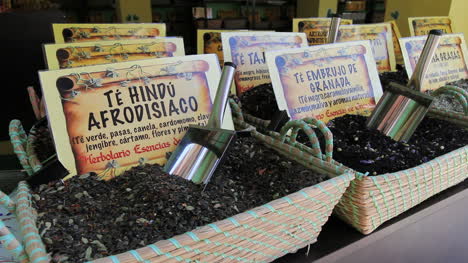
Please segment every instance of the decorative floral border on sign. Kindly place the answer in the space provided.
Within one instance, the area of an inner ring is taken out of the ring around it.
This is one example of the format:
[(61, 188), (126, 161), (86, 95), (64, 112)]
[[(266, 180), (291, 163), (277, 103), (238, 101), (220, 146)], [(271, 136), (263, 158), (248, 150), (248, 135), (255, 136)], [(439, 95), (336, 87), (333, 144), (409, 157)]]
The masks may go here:
[[(134, 44), (127, 44), (117, 43), (110, 45), (97, 44), (93, 47), (91, 49), (87, 47), (79, 47), (69, 46), (64, 49), (71, 51), (70, 52), (70, 56), (64, 60), (57, 56), (58, 60), (65, 62), (65, 68), (72, 68), (75, 62), (87, 59), (91, 59), (96, 58), (102, 56), (111, 63), (124, 62), (128, 60), (133, 55), (142, 54), (157, 58), (163, 57), (166, 53), (169, 57), (173, 57), (173, 52), (167, 51), (157, 51), (154, 47), (159, 44), (163, 44), (166, 42), (153, 42), (149, 43), (141, 44), (137, 46), (137, 52), (131, 51), (127, 48), (130, 46), (134, 46)], [(100, 54), (98, 53), (103, 53), (105, 54)], [(105, 53), (108, 53), (106, 56)]]
[[(74, 27), (68, 28), (72, 31), (73, 35), (70, 39), (72, 43), (78, 39), (88, 39), (92, 37), (99, 37), (103, 40), (109, 40), (110, 38), (119, 39), (131, 37), (134, 38), (148, 38), (158, 36), (150, 33), (153, 29), (144, 28), (140, 27), (132, 28), (127, 28), (123, 29), (115, 27), (103, 27), (95, 26), (90, 30), (86, 28)], [(104, 35), (98, 35), (96, 34), (106, 34)], [(140, 32), (143, 30), (145, 32)]]
[[(302, 52), (302, 56), (298, 59), (297, 54), (290, 54), (278, 56), (275, 59), (275, 63), (277, 67), (280, 74), (287, 74), (290, 68), (307, 63), (309, 63), (315, 66), (322, 67), (324, 62), (329, 63), (338, 57), (349, 57), (354, 61), (358, 60), (360, 56), (364, 56), (367, 51), (364, 47), (361, 46), (364, 50), (362, 54), (355, 52), (357, 51), (355, 47), (341, 47), (336, 51), (332, 51), (326, 48), (320, 48), (315, 51), (306, 51)], [(311, 60), (310, 57), (315, 57), (318, 59)], [(334, 55), (335, 52), (339, 54), (339, 56)]]
[[(81, 90), (88, 90), (103, 87), (105, 84), (119, 82), (120, 87), (126, 87), (133, 81), (138, 80), (144, 85), (149, 85), (154, 78), (171, 75), (176, 75), (178, 79), (183, 79), (190, 81), (193, 76), (193, 72), (183, 73), (177, 73), (176, 66), (184, 63), (181, 61), (169, 64), (168, 64), (160, 69), (160, 70), (152, 74), (144, 71), (143, 67), (137, 64), (130, 67), (121, 69), (107, 68), (102, 78), (92, 76), (96, 73), (85, 72), (73, 73), (62, 77), (71, 77), (74, 81), (76, 87), (67, 91), (61, 90), (66, 96), (62, 96), (62, 100), (67, 101), (71, 101), (81, 94)], [(121, 76), (122, 71), (125, 75), (124, 81), (117, 78)], [(117, 79), (114, 81), (110, 81), (107, 79)]]
[[(237, 51), (241, 48), (258, 45), (258, 44), (265, 45), (288, 45), (292, 44), (288, 40), (297, 36), (281, 36), (279, 37), (266, 35), (264, 36), (240, 36), (230, 37), (229, 42), (231, 49), (231, 53)], [(300, 47), (300, 43), (296, 43), (295, 47)]]
[[(305, 30), (309, 29), (324, 28), (328, 28), (331, 20), (331, 18), (325, 18), (327, 19), (314, 20), (310, 20), (304, 19), (306, 20), (300, 20), (297, 22), (298, 30), (299, 32), (303, 32)], [(350, 25), (352, 24), (352, 20), (348, 19), (342, 19), (340, 23), (340, 25)]]

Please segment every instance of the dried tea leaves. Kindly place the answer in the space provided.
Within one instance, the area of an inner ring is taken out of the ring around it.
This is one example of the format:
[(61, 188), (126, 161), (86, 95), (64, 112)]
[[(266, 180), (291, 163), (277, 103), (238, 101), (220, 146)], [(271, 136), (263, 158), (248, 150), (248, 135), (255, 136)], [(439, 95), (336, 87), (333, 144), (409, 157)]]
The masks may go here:
[(273, 114), (279, 110), (277, 104), (272, 85), (273, 84), (269, 83), (258, 86), (247, 91), (240, 96), (241, 106), (242, 104), (242, 110), (254, 116), (262, 119), (269, 120), (272, 118)]
[[(395, 141), (376, 130), (368, 130), (365, 125), (366, 117), (355, 115), (347, 115), (334, 119), (329, 123), (330, 129), (334, 136), (334, 153), (333, 158), (337, 161), (351, 168), (363, 173), (367, 172), (371, 175), (376, 175), (399, 171), (414, 167), (433, 159), (444, 154), (462, 147), (468, 144), (468, 131), (448, 122), (436, 119), (426, 117), (422, 122), (411, 138), (408, 143)], [(304, 141), (303, 136), (301, 140)]]
[(253, 138), (247, 137), (238, 139), (232, 146), (224, 162), (204, 191), (202, 185), (197, 185), (180, 177), (166, 175), (158, 165), (147, 165), (136, 167), (109, 181), (102, 181), (91, 175), (77, 176), (63, 183), (55, 182), (35, 188), (34, 198), (38, 213), (38, 227), (48, 251), (53, 253), (56, 262), (80, 262), (116, 254), (141, 247), (192, 230), (197, 227), (221, 220), (325, 180), (326, 176), (317, 174), (292, 161), (287, 160), (272, 150), (257, 142)]

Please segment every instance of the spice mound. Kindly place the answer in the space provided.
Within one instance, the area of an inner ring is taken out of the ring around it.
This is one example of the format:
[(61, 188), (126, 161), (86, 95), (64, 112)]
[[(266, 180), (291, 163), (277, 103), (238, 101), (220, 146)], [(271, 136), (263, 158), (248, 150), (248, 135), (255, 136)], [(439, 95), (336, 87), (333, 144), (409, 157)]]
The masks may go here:
[[(351, 168), (363, 173), (369, 172), (370, 175), (374, 175), (395, 172), (414, 167), (431, 160), (437, 157), (462, 147), (468, 144), (468, 131), (455, 125), (445, 121), (426, 117), (407, 143), (395, 141), (376, 130), (370, 130), (365, 127), (366, 117), (355, 115), (347, 115), (334, 119), (328, 125), (334, 136), (334, 151), (333, 158), (339, 162)], [(302, 137), (301, 141), (306, 141), (303, 135)]]
[[(458, 101), (452, 95), (442, 94), (436, 98), (433, 104), (433, 107), (440, 109), (442, 109), (463, 113), (464, 111), (462, 104)], [(466, 92), (468, 92), (468, 79), (462, 79), (454, 82), (448, 83), (448, 85), (452, 85), (457, 87), (465, 91)], [(428, 95), (432, 93), (432, 91), (427, 91)]]
[(393, 72), (384, 72), (379, 74), (379, 78), (381, 83), (382, 88), (385, 90), (386, 87), (392, 82), (394, 82), (403, 85), (407, 86), (406, 85), (408, 81), (408, 76), (405, 69), (400, 67), (397, 71)]
[(240, 137), (231, 147), (224, 161), (206, 188), (176, 176), (167, 175), (159, 165), (144, 165), (132, 168), (121, 175), (108, 181), (104, 181), (93, 175), (76, 176), (62, 183), (57, 181), (34, 189), (33, 198), (38, 214), (38, 227), (48, 251), (52, 253), (55, 262), (82, 262), (112, 255), (141, 247), (192, 230), (197, 227), (221, 220), (325, 180), (327, 176), (318, 174), (292, 161), (286, 159), (274, 151), (250, 137)]
[(267, 120), (271, 120), (273, 114), (279, 110), (277, 104), (273, 89), (271, 83), (267, 84), (261, 85), (247, 91), (240, 96), (242, 106), (242, 110), (256, 117)]

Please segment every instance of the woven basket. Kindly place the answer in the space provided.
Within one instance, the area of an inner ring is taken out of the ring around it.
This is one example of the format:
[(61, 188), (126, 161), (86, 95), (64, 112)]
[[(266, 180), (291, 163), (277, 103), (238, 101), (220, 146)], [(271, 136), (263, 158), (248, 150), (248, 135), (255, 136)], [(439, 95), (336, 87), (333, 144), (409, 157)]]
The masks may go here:
[[(468, 176), (468, 146), (463, 147), (438, 157), (428, 162), (412, 168), (397, 172), (374, 176), (367, 176), (357, 173), (356, 177), (337, 206), (335, 212), (341, 218), (364, 234), (369, 234), (386, 221), (393, 218), (440, 192), (465, 180)], [(431, 109), (428, 116), (452, 122), (462, 127), (468, 127), (468, 117), (458, 113)]]
[(28, 156), (26, 150), (28, 139), (23, 127), (19, 120), (12, 120), (9, 125), (9, 134), (11, 143), (13, 147), (14, 153), (16, 154), (21, 165), (28, 175), (31, 175), (33, 172), (31, 165), (30, 167)]
[[(273, 149), (282, 149), (278, 151), (291, 157), (315, 171), (329, 175), (331, 179), (255, 208), (226, 219), (196, 229), (190, 232), (138, 249), (93, 261), (97, 263), (134, 262), (270, 262), (288, 253), (294, 252), (303, 247), (315, 242), (323, 226), (350, 183), (355, 178), (353, 172), (326, 162), (323, 166), (318, 165), (323, 161), (309, 155), (305, 155), (295, 147), (282, 143), (275, 139), (252, 130), (252, 135)], [(0, 195), (0, 203), (7, 207), (17, 215), (17, 219), (22, 225), (22, 234), (25, 239), (23, 243), (25, 247), (10, 234), (6, 232), (0, 232), (0, 240), (9, 240), (7, 248), (23, 262), (48, 262), (43, 243), (38, 236), (34, 216), (37, 212), (31, 207), (31, 195), (25, 182), (21, 182), (18, 188), (18, 198)], [(236, 123), (243, 128), (253, 129), (240, 118)]]
[[(397, 216), (434, 195), (465, 180), (468, 176), (468, 145), (420, 165), (406, 170), (374, 176), (368, 176), (355, 171), (357, 179), (353, 180), (334, 211), (338, 216), (364, 234), (369, 234), (386, 221)], [(428, 115), (432, 117), (448, 121), (465, 128), (468, 128), (468, 117), (455, 112), (431, 109)], [(278, 137), (278, 134), (264, 129), (269, 125), (270, 121), (260, 119), (248, 114), (243, 114), (246, 121), (259, 129), (263, 129), (270, 137)], [(289, 144), (293, 143), (295, 147), (307, 152), (307, 148), (300, 144), (286, 140)], [(338, 162), (331, 161), (337, 166), (341, 166)]]
[(364, 234), (369, 234), (386, 221), (397, 216), (434, 195), (465, 180), (468, 176), (468, 146), (464, 147), (441, 156), (428, 162), (413, 168), (397, 172), (374, 176), (366, 176), (358, 173), (335, 210), (335, 213), (348, 223)]

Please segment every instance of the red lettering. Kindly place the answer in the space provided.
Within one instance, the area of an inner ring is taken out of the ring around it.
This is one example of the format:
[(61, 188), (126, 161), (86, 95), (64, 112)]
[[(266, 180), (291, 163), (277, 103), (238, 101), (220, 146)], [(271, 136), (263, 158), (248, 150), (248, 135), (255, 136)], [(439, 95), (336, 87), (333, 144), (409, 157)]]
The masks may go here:
[(134, 148), (134, 152), (138, 154), (141, 154), (146, 152), (150, 152), (167, 148), (171, 146), (172, 145), (168, 142), (162, 142), (164, 143), (159, 143), (151, 145), (146, 146), (142, 146), (139, 144), (137, 144)]
[(98, 156), (93, 156), (93, 154), (89, 154), (88, 156), (78, 156), (77, 159), (84, 161), (90, 164), (93, 164), (105, 161), (110, 161), (116, 159), (127, 157), (131, 155), (131, 151), (129, 150), (123, 150), (115, 153), (111, 151), (107, 153), (99, 152)]
[(337, 116), (346, 114), (346, 110), (344, 109), (340, 109), (336, 111), (333, 111), (327, 110), (325, 114), (326, 114), (327, 117), (335, 117)]

